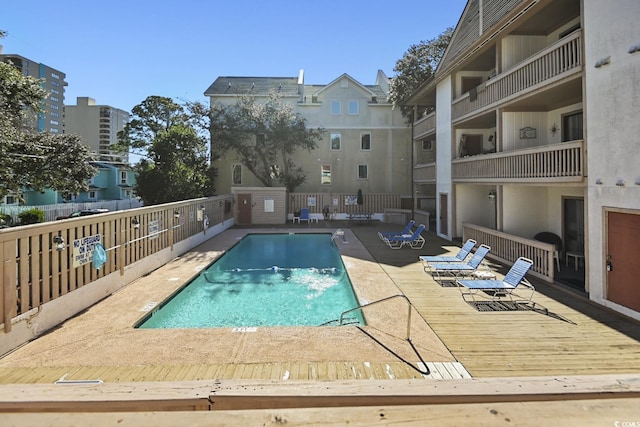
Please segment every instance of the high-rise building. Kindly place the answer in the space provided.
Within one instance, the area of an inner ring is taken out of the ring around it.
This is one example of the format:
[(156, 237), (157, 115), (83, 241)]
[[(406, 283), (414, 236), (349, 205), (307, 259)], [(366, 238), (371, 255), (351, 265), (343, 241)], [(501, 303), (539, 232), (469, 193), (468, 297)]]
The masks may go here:
[(21, 71), (23, 75), (42, 80), (41, 86), (49, 93), (49, 96), (43, 100), (38, 116), (33, 118), (31, 126), (39, 132), (64, 133), (64, 95), (65, 87), (68, 83), (65, 80), (66, 75), (62, 72), (46, 65), (15, 54), (2, 54), (2, 50), (0, 47), (0, 60), (11, 64)]
[(112, 145), (117, 142), (117, 133), (124, 128), (129, 119), (129, 112), (106, 105), (96, 105), (95, 100), (89, 97), (78, 97), (75, 105), (68, 105), (64, 106), (65, 118), (65, 133), (76, 134), (82, 137), (85, 143), (96, 155), (96, 160), (104, 162), (128, 163), (128, 155), (121, 155), (112, 151)]

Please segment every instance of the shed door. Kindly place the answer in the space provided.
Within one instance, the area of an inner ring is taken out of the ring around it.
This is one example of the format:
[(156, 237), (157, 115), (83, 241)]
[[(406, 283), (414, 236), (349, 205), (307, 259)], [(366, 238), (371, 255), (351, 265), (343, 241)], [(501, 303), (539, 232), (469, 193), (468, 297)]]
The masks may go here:
[(251, 212), (252, 208), (252, 198), (251, 194), (238, 194), (238, 223), (241, 225), (247, 225), (251, 224), (252, 218)]
[(607, 253), (607, 259), (611, 264), (611, 270), (605, 273), (607, 278), (607, 299), (611, 301), (636, 311), (640, 311), (640, 283), (638, 279), (640, 275), (640, 264), (638, 260), (638, 253), (636, 249), (640, 240), (640, 215), (610, 212), (606, 215), (608, 220)]

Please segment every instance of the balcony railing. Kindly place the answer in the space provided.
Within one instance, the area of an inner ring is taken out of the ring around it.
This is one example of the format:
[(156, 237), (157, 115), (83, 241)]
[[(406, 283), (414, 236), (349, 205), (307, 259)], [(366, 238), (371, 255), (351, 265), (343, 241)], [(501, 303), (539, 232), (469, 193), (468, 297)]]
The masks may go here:
[(533, 180), (541, 182), (582, 182), (586, 172), (586, 161), (583, 140), (548, 145), (528, 149), (473, 156), (452, 160), (452, 179), (457, 182), (472, 181), (485, 181), (498, 180), (502, 182), (529, 182)]
[(487, 257), (494, 259), (505, 264), (512, 264), (521, 256), (531, 259), (534, 263), (530, 271), (530, 274), (545, 281), (554, 283), (554, 257), (555, 245), (541, 242), (468, 223), (463, 223), (463, 241), (470, 238), (482, 243), (490, 246), (491, 250)]
[(413, 133), (414, 139), (418, 139), (423, 136), (431, 133), (435, 132), (436, 124), (436, 112), (433, 112), (415, 122), (413, 126), (414, 130)]
[(582, 53), (582, 32), (578, 31), (562, 39), (553, 45), (545, 49), (511, 69), (498, 75), (479, 86), (476, 90), (475, 100), (471, 97), (469, 92), (452, 102), (452, 120), (454, 121), (486, 107), (495, 107), (502, 103), (509, 101), (515, 94), (519, 96), (535, 90), (540, 90), (542, 86), (555, 82), (577, 72), (581, 71), (584, 61)]
[(436, 178), (436, 163), (430, 163), (428, 164), (419, 164), (414, 166), (413, 174), (413, 178), (414, 182), (418, 183), (423, 182), (435, 182)]

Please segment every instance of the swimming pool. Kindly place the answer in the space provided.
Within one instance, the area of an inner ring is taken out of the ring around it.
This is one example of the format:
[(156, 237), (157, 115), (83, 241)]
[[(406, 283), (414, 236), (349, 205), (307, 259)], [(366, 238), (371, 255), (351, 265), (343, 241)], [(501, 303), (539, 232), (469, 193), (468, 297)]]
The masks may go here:
[[(136, 327), (141, 328), (200, 328), (223, 327), (294, 326), (316, 326), (335, 323), (343, 312), (359, 306), (338, 249), (328, 233), (289, 234), (249, 234), (157, 309), (144, 318)], [(349, 318), (349, 323), (365, 324), (359, 310)]]

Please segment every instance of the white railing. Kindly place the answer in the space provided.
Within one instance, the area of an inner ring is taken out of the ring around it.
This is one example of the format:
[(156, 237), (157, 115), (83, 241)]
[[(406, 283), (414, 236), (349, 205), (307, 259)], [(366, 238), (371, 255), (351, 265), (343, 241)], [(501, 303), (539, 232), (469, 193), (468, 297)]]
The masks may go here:
[(480, 155), (452, 160), (452, 180), (459, 182), (484, 180), (483, 181), (499, 180), (501, 182), (529, 182), (533, 180), (543, 182), (582, 182), (586, 173), (586, 161), (583, 140), (561, 143), (520, 150)]
[(524, 61), (513, 68), (501, 73), (482, 84), (475, 90), (475, 98), (468, 93), (453, 101), (452, 108), (452, 120), (457, 121), (472, 113), (477, 113), (479, 109), (493, 108), (502, 103), (507, 102), (514, 96), (520, 96), (530, 91), (540, 90), (543, 85), (552, 83), (582, 70), (584, 63), (582, 52), (582, 31), (577, 31), (571, 35), (566, 37)]
[(415, 122), (413, 126), (414, 130), (413, 131), (414, 139), (418, 139), (423, 136), (427, 134), (435, 132), (436, 124), (436, 115), (435, 111), (431, 113)]
[(513, 264), (521, 256), (531, 259), (534, 263), (530, 271), (530, 274), (550, 283), (554, 283), (554, 274), (555, 270), (554, 261), (555, 246), (550, 244), (517, 236), (491, 229), (468, 223), (463, 223), (463, 242), (470, 238), (475, 240), (481, 244), (487, 244), (491, 249), (487, 257), (509, 265)]
[(431, 163), (429, 164), (423, 164), (415, 165), (413, 171), (413, 176), (414, 182), (418, 183), (429, 182), (435, 182), (436, 178), (436, 163)]
[(107, 209), (110, 211), (116, 211), (137, 208), (142, 206), (141, 201), (136, 197), (131, 199), (98, 201), (92, 202), (73, 202), (56, 204), (27, 206), (13, 205), (4, 205), (0, 206), (0, 213), (6, 214), (12, 217), (14, 225), (18, 223), (18, 217), (21, 212), (33, 209), (38, 209), (44, 212), (45, 216), (45, 221), (54, 221), (57, 217), (70, 215), (71, 213), (79, 210), (92, 209)]

